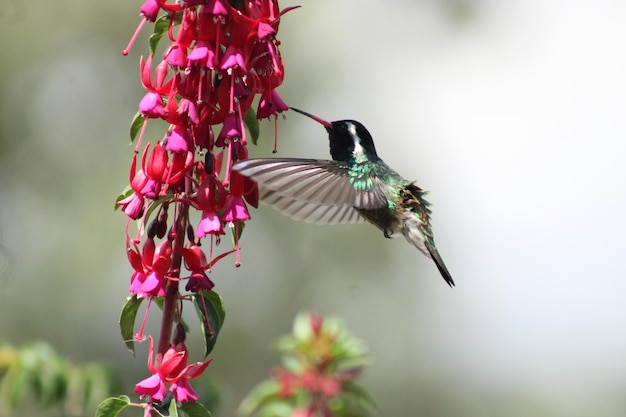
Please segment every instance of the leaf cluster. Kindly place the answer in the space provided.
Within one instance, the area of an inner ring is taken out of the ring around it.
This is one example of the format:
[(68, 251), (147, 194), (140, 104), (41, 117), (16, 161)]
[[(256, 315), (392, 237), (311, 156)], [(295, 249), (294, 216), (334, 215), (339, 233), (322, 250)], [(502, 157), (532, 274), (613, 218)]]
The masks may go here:
[(74, 364), (57, 354), (50, 345), (43, 342), (36, 342), (17, 349), (7, 344), (0, 343), (0, 415), (41, 415), (44, 410), (48, 416), (53, 411), (57, 414), (65, 416), (80, 416), (92, 413), (101, 398), (119, 391), (119, 383), (111, 369), (96, 363)]
[[(349, 334), (341, 322), (331, 318), (325, 319), (313, 314), (299, 314), (295, 320), (292, 333), (280, 339), (276, 347), (283, 355), (282, 361), (283, 366), (275, 370), (272, 377), (258, 385), (241, 404), (239, 411), (242, 417), (287, 417), (298, 415), (313, 417), (329, 416), (336, 417), (366, 417), (373, 414), (376, 409), (373, 399), (354, 381), (367, 363), (367, 351), (363, 343)], [(319, 383), (311, 383), (316, 377), (318, 381), (329, 381), (339, 384), (334, 392), (324, 392)]]

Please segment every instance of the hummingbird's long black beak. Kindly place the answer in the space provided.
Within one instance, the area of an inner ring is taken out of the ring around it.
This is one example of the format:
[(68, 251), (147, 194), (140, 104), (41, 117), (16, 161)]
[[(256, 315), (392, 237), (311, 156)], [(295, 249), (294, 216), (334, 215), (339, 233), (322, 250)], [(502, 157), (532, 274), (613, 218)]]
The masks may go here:
[(308, 117), (316, 121), (324, 126), (327, 130), (332, 128), (332, 123), (329, 122), (316, 116), (302, 110), (292, 107), (290, 107), (290, 109)]

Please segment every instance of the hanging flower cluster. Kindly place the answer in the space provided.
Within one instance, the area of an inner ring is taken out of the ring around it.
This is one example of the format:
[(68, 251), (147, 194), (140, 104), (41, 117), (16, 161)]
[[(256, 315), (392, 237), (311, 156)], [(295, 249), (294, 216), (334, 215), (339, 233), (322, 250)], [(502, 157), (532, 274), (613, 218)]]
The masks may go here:
[[(209, 362), (187, 365), (187, 350), (183, 343), (171, 342), (172, 324), (180, 320), (182, 307), (178, 283), (183, 281), (201, 313), (207, 341), (213, 343), (218, 329), (211, 328), (211, 312), (219, 317), (220, 303), (204, 295), (215, 286), (207, 274), (216, 262), (232, 252), (236, 253), (236, 266), (240, 263), (239, 239), (245, 222), (250, 219), (248, 205), (257, 207), (259, 197), (257, 184), (231, 170), (233, 162), (247, 158), (249, 135), (255, 142), (259, 119), (273, 118), (276, 123), (278, 114), (288, 109), (276, 91), (283, 81), (284, 69), (276, 37), (281, 16), (290, 9), (279, 11), (278, 0), (146, 0), (140, 10), (142, 20), (124, 53), (128, 54), (137, 35), (146, 22), (154, 22), (155, 29), (150, 39), (150, 55), (140, 59), (140, 79), (146, 91), (131, 127), (131, 138), (136, 141), (135, 154), (130, 165), (129, 186), (116, 202), (128, 218), (139, 222), (139, 232), (132, 237), (127, 226), (126, 241), (128, 259), (133, 269), (129, 291), (133, 296), (124, 308), (123, 317), (133, 317), (140, 301), (163, 296), (163, 316), (155, 363), (151, 338), (149, 369), (153, 376), (137, 384), (135, 391), (149, 399), (149, 403), (164, 399), (168, 385), (178, 402), (197, 399), (188, 381), (201, 373)], [(146, 140), (146, 127), (151, 119), (160, 119), (167, 124), (165, 135), (153, 144)], [(213, 250), (226, 228), (233, 232), (234, 249), (213, 257)], [(170, 40), (159, 60), (155, 57), (160, 39)], [(134, 340), (143, 339), (143, 325)], [(194, 209), (198, 213), (195, 222), (189, 218)], [(207, 253), (202, 245), (205, 239), (209, 242)]]
[[(169, 196), (200, 211), (202, 216), (194, 231), (195, 238), (223, 235), (225, 223), (237, 229), (250, 218), (246, 203), (256, 207), (258, 203), (258, 189), (254, 183), (229, 170), (233, 162), (247, 157), (246, 123), (254, 123), (253, 101), (259, 95), (256, 119), (271, 118), (288, 108), (276, 91), (285, 75), (276, 37), (281, 13), (276, 0), (201, 0), (167, 3), (163, 0), (147, 0), (140, 9), (143, 19), (136, 34), (146, 21), (157, 22), (153, 38), (158, 39), (166, 33), (171, 42), (151, 76), (154, 54), (140, 61), (141, 80), (146, 92), (140, 103), (134, 126), (142, 125), (135, 154), (139, 153), (147, 120), (157, 118), (169, 123), (166, 134), (150, 153), (150, 143), (144, 147), (140, 168), (135, 158), (131, 164), (130, 182), (131, 192), (117, 203), (131, 219), (146, 218), (146, 206)], [(149, 267), (152, 260), (143, 258), (143, 264)], [(237, 250), (240, 230), (235, 230)], [(157, 16), (162, 10), (167, 13), (157, 21)], [(168, 206), (164, 205), (161, 214)]]

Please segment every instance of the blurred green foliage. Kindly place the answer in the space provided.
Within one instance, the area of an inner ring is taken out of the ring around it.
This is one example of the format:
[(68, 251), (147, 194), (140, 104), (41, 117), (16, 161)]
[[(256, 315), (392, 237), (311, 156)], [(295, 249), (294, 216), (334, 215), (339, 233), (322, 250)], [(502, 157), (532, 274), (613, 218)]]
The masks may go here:
[(75, 364), (58, 355), (49, 344), (42, 342), (35, 342), (20, 348), (16, 348), (6, 343), (0, 343), (0, 416), (37, 415), (80, 416), (92, 415), (98, 405), (103, 398), (120, 392), (120, 381), (110, 367), (97, 363)]

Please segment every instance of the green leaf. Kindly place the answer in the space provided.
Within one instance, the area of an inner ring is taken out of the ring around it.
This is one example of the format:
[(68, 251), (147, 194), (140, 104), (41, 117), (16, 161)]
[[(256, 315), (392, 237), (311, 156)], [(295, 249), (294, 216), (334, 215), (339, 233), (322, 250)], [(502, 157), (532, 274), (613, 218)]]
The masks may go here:
[(128, 299), (122, 309), (119, 322), (122, 337), (127, 347), (132, 354), (135, 355), (134, 342), (134, 325), (137, 313), (143, 299), (134, 295)]
[(353, 382), (347, 382), (343, 384), (341, 395), (337, 399), (346, 405), (350, 405), (350, 408), (357, 410), (355, 415), (367, 416), (378, 410), (377, 405), (372, 396), (367, 391), (357, 384)]
[(211, 417), (211, 413), (201, 404), (197, 402), (186, 402), (178, 409), (183, 412), (188, 416), (191, 417)]
[(102, 399), (119, 392), (119, 387), (116, 373), (112, 368), (106, 367), (96, 363), (88, 363), (76, 370), (70, 386), (80, 386), (82, 400), (85, 405), (85, 409), (93, 410)]
[(114, 211), (118, 210), (122, 207), (117, 203), (119, 202), (126, 198), (130, 196), (134, 191), (130, 186), (131, 185), (127, 185), (117, 197), (115, 201)]
[(168, 411), (168, 413), (169, 417), (179, 417), (177, 405), (177, 402), (175, 401), (171, 401)]
[(258, 140), (260, 133), (260, 127), (258, 119), (257, 119), (255, 111), (251, 107), (246, 114), (244, 118), (244, 122), (250, 134), (250, 137), (252, 144), (257, 145)]
[(153, 55), (155, 53), (159, 43), (161, 39), (167, 31), (170, 24), (170, 20), (171, 16), (169, 14), (165, 14), (155, 21), (154, 28), (154, 32), (150, 35), (149, 39), (150, 51)]
[(225, 317), (225, 311), (222, 299), (215, 291), (206, 291), (194, 295), (193, 297), (199, 319), (200, 319), (202, 331), (205, 339), (205, 358), (210, 354), (216, 342), (218, 334), (223, 324)]
[(259, 417), (289, 417), (293, 415), (296, 407), (295, 404), (291, 404), (283, 399), (279, 400), (274, 400), (269, 402), (262, 407), (256, 415)]
[(131, 144), (135, 140), (138, 134), (142, 128), (145, 122), (146, 118), (138, 111), (134, 116), (131, 122), (130, 131), (130, 136)]
[(114, 417), (118, 415), (120, 411), (130, 405), (130, 401), (129, 397), (125, 396), (121, 396), (119, 397), (107, 398), (98, 405), (95, 415), (95, 417)]
[(279, 398), (280, 386), (277, 380), (272, 379), (263, 382), (259, 384), (253, 389), (251, 393), (247, 395), (241, 403), (238, 410), (238, 414), (242, 416), (250, 416), (256, 413), (260, 410)]

